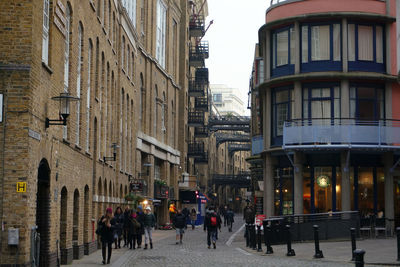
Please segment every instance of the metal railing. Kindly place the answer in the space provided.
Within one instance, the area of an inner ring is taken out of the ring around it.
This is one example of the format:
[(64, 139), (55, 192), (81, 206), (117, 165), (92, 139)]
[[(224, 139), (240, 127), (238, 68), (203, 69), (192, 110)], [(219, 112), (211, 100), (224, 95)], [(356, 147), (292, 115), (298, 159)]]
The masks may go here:
[(193, 16), (193, 14), (190, 18), (189, 25), (189, 32), (191, 37), (200, 37), (204, 36), (205, 32), (205, 21), (203, 16)]
[(284, 122), (283, 133), (283, 148), (308, 148), (321, 147), (344, 148), (348, 147), (359, 148), (373, 148), (400, 149), (400, 121), (396, 120), (388, 120), (368, 121), (353, 119), (345, 119), (303, 119), (288, 121)]
[(189, 80), (189, 84), (188, 89), (189, 96), (205, 96), (206, 86), (207, 88), (208, 82), (208, 81), (203, 79), (199, 79), (199, 80), (193, 78)]

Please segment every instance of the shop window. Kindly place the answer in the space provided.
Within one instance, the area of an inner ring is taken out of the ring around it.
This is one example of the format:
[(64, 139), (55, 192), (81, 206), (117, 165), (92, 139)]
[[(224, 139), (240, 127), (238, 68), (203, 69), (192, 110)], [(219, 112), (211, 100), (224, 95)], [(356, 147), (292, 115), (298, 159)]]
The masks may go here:
[(341, 24), (337, 23), (332, 23), (328, 24), (306, 24), (302, 25), (301, 30), (301, 71), (304, 72), (327, 71), (339, 71), (342, 69), (341, 60)]
[(293, 27), (288, 27), (281, 29), (277, 30), (272, 33), (272, 76), (280, 76), (285, 75), (294, 74), (295, 54), (295, 31)]
[(286, 168), (276, 168), (274, 171), (275, 175), (274, 176), (274, 195), (275, 211), (275, 215), (289, 215), (293, 214), (293, 207), (294, 209), (293, 201), (294, 191), (293, 170), (290, 166)]
[(384, 49), (385, 45), (384, 32), (384, 27), (381, 25), (367, 25), (350, 23), (348, 26), (348, 49), (349, 71), (360, 71), (385, 72), (385, 53)]

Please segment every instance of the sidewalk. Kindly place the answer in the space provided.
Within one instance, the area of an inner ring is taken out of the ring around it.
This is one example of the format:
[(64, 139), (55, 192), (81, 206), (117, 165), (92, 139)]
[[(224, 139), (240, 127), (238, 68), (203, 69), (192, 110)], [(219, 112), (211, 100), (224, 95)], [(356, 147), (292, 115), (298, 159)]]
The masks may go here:
[[(315, 247), (314, 242), (292, 243), (292, 248), (295, 250), (296, 256), (292, 257), (298, 259), (321, 261), (349, 263), (352, 257), (351, 248), (351, 241), (340, 241), (336, 242), (332, 241), (320, 241), (320, 250), (322, 250), (324, 258), (322, 259), (312, 259), (315, 252)], [(400, 266), (400, 261), (397, 261), (397, 240), (394, 238), (381, 239), (373, 239), (357, 240), (356, 245), (357, 249), (362, 249), (366, 251), (364, 258), (365, 264), (372, 266)], [(276, 245), (272, 246), (274, 253), (271, 255), (265, 255), (266, 247), (264, 243), (262, 245), (263, 252), (257, 252), (249, 248), (245, 247), (245, 241), (242, 234), (238, 234), (235, 241), (242, 241), (241, 247), (247, 251), (259, 255), (273, 257), (286, 257), (287, 247), (286, 245)]]
[[(70, 266), (77, 267), (84, 267), (97, 266), (101, 265), (102, 260), (102, 256), (101, 249), (100, 249), (95, 252), (89, 255), (85, 255), (82, 259), (78, 260), (74, 260)], [(128, 248), (114, 249), (114, 243), (113, 246), (111, 261), (109, 266), (120, 266), (118, 263), (119, 260), (128, 257), (129, 254), (133, 252), (133, 250), (129, 250)], [(157, 246), (157, 242), (166, 238), (175, 238), (175, 230), (154, 230), (153, 233), (153, 242), (155, 246)], [(144, 247), (144, 235), (143, 240), (142, 247)], [(122, 242), (121, 247), (123, 244), (123, 240)]]

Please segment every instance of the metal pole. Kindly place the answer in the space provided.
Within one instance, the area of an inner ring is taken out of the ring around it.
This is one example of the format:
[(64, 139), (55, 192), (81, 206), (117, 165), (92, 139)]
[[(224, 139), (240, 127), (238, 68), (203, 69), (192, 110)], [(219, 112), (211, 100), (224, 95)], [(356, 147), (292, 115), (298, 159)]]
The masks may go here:
[(251, 248), (254, 250), (258, 249), (257, 248), (256, 241), (256, 237), (255, 226), (253, 223), (250, 227), (251, 237)]
[(246, 223), (245, 228), (246, 243), (246, 247), (249, 247), (250, 245), (250, 240), (249, 225), (247, 224)]
[(257, 240), (258, 246), (257, 251), (260, 252), (262, 251), (261, 238), (261, 227), (259, 224), (257, 227)]
[(295, 251), (292, 249), (291, 244), (291, 240), (290, 225), (286, 225), (287, 242), (287, 252), (286, 256), (295, 256)]
[(350, 228), (351, 238), (352, 255), (352, 257), (351, 261), (355, 261), (355, 255), (354, 251), (356, 250), (356, 239), (355, 230), (357, 229), (353, 228)]
[(396, 228), (397, 236), (397, 261), (400, 261), (400, 227), (398, 227)]
[(266, 232), (265, 236), (266, 238), (266, 243), (267, 249), (266, 254), (273, 254), (273, 250), (271, 244), (270, 237), (271, 239), (271, 227), (272, 226), (268, 225), (266, 227), (265, 233)]
[(315, 250), (315, 253), (314, 258), (322, 258), (324, 257), (322, 251), (320, 250), (319, 243), (319, 226), (317, 225), (313, 225), (314, 231)]
[(364, 267), (364, 257), (365, 251), (361, 249), (357, 249), (354, 251), (355, 255), (355, 267)]

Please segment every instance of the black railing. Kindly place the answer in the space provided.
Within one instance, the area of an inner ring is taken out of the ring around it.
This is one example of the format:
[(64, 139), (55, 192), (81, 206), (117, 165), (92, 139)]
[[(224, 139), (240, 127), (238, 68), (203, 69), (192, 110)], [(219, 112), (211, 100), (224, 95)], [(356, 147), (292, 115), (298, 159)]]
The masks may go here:
[(197, 68), (195, 72), (195, 81), (205, 83), (207, 86), (209, 82), (209, 72), (208, 68)]
[(205, 58), (206, 60), (209, 56), (209, 46), (207, 41), (204, 41), (194, 46), (191, 46), (189, 52), (189, 62), (190, 66), (197, 67), (203, 67), (205, 63)]
[(191, 37), (200, 37), (204, 36), (205, 32), (205, 21), (203, 16), (196, 16), (192, 15), (190, 18), (189, 25), (189, 33)]
[(197, 110), (208, 111), (208, 98), (206, 97), (196, 97), (195, 100), (195, 109)]
[(197, 137), (208, 137), (209, 133), (208, 128), (206, 127), (195, 127), (194, 136)]
[(188, 90), (189, 96), (194, 97), (205, 96), (206, 89), (208, 84), (208, 80), (200, 79), (193, 79), (189, 80), (189, 86)]
[(204, 111), (192, 110), (188, 112), (188, 125), (191, 126), (203, 126), (205, 118)]
[(205, 152), (204, 147), (204, 142), (190, 142), (192, 143), (188, 143), (188, 150), (187, 155), (190, 157), (203, 157)]

